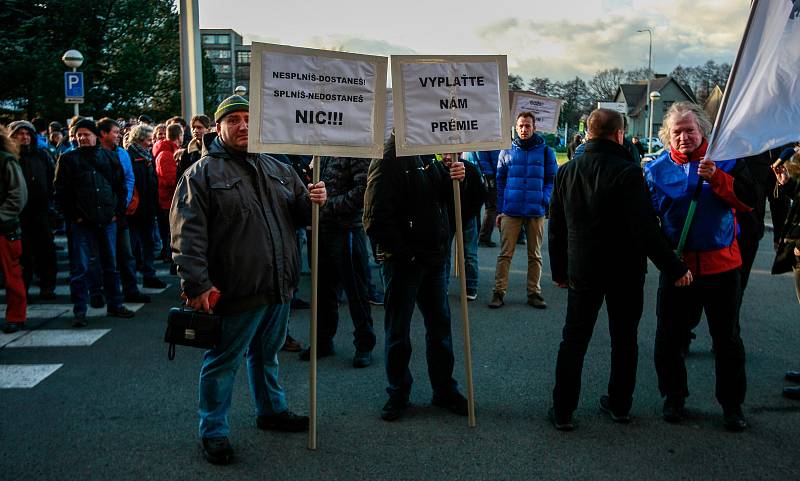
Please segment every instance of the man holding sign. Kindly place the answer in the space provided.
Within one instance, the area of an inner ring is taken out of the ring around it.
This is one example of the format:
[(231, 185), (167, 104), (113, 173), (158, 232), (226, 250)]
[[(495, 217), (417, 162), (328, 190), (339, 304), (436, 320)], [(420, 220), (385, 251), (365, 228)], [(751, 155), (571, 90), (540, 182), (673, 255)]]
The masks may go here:
[(367, 233), (377, 245), (376, 256), (383, 259), (386, 282), (385, 305), (385, 357), (389, 398), (380, 415), (387, 422), (400, 418), (409, 406), (409, 397), (413, 380), (408, 366), (411, 355), (410, 325), (415, 303), (423, 314), (426, 330), (426, 349), (429, 377), (434, 393), (432, 403), (463, 416), (467, 416), (467, 401), (458, 390), (456, 381), (453, 377), (454, 357), (452, 345), (451, 320), (447, 291), (448, 273), (445, 268), (451, 233), (448, 211), (453, 205), (453, 179), (461, 181), (465, 176), (465, 165), (456, 159), (447, 167), (432, 156), (396, 157), (395, 138), (393, 135), (387, 143), (383, 158), (373, 160), (369, 169), (364, 211), (364, 223)]
[(309, 418), (288, 411), (283, 388), (278, 382), (278, 353), (284, 342), (292, 293), (298, 282), (300, 261), (294, 237), (295, 230), (310, 223), (311, 203), (323, 205), (327, 197), (324, 183), (304, 185), (292, 169), (266, 154), (248, 154), (249, 102), (242, 97), (232, 96), (222, 102), (214, 114), (218, 136), (208, 147), (202, 159), (189, 168), (179, 181), (170, 212), (173, 256), (189, 308), (205, 311), (213, 309), (222, 316), (222, 334), (219, 346), (205, 353), (200, 373), (199, 394), (200, 432), (204, 457), (213, 464), (229, 464), (234, 453), (228, 439), (228, 416), (235, 374), (242, 356), (246, 357), (252, 395), (256, 402), (258, 429), (295, 432), (308, 430)]

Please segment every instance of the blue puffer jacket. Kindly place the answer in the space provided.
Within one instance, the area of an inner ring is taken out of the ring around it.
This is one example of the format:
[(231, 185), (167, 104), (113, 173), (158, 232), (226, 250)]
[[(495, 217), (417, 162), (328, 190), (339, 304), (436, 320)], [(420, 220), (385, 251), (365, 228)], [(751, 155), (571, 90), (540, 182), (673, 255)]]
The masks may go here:
[(501, 150), (498, 160), (496, 181), (498, 197), (497, 204), (497, 212), (514, 217), (541, 217), (546, 214), (550, 201), (555, 176), (558, 168), (554, 151), (546, 146), (543, 138), (534, 134), (527, 150), (522, 147), (522, 143), (519, 139), (515, 139), (511, 150)]

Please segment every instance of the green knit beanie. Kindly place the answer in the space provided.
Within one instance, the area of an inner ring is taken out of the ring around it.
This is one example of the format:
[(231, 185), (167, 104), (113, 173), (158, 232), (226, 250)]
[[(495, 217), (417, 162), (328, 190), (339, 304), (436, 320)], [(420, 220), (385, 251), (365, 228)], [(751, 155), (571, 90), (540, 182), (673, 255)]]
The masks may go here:
[(241, 111), (248, 112), (249, 110), (249, 101), (243, 97), (236, 95), (232, 95), (221, 102), (216, 110), (214, 114), (215, 122), (219, 123), (223, 117), (233, 112)]

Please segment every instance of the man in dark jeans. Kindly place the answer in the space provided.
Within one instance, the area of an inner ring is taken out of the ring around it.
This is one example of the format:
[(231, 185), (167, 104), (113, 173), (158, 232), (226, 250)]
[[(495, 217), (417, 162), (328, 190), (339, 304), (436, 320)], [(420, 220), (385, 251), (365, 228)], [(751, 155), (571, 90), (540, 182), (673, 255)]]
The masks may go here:
[(430, 156), (397, 157), (393, 135), (386, 145), (383, 158), (373, 160), (370, 166), (364, 203), (364, 223), (367, 233), (376, 243), (379, 258), (383, 258), (386, 282), (385, 305), (385, 358), (389, 398), (381, 413), (383, 419), (389, 421), (399, 419), (409, 406), (409, 397), (413, 381), (409, 368), (411, 353), (410, 326), (415, 304), (419, 307), (425, 322), (428, 373), (434, 393), (432, 403), (460, 415), (467, 416), (467, 401), (460, 393), (453, 377), (454, 359), (447, 288), (447, 273), (444, 268), (451, 230), (447, 210), (453, 201), (452, 179), (464, 180), (465, 166), (457, 160), (447, 167)]
[[(334, 354), (333, 340), (338, 326), (339, 292), (344, 289), (354, 327), (354, 345), (356, 350), (352, 365), (358, 369), (371, 365), (371, 354), (376, 342), (370, 309), (368, 286), (368, 255), (367, 244), (362, 222), (364, 195), (366, 189), (369, 160), (344, 157), (326, 157), (320, 160), (320, 178), (328, 188), (328, 200), (321, 210), (319, 239), (320, 245), (319, 268), (319, 345), (316, 356), (325, 357)], [(302, 360), (310, 360), (310, 349), (306, 349), (299, 355)]]
[(124, 214), (127, 195), (122, 168), (111, 152), (97, 146), (98, 131), (94, 122), (87, 119), (80, 119), (73, 127), (80, 147), (62, 155), (57, 164), (54, 182), (56, 202), (69, 224), (70, 260), (70, 284), (71, 298), (74, 304), (74, 327), (85, 327), (88, 295), (87, 275), (90, 256), (98, 250), (103, 272), (105, 294), (108, 300), (107, 316), (130, 318), (135, 314), (123, 306), (119, 272), (116, 265), (116, 220)]

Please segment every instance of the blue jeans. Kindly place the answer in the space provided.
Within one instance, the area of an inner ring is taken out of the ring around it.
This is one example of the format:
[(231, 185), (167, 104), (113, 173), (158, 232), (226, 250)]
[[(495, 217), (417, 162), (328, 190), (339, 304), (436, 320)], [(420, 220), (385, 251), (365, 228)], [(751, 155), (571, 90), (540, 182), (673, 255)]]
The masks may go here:
[[(466, 282), (467, 294), (476, 294), (479, 280), (478, 255), (479, 226), (477, 217), (463, 223), (463, 230)], [(448, 254), (445, 266), (448, 283), (449, 285), (452, 257), (452, 249), (455, 234), (450, 239), (451, 252)]]
[(231, 403), (234, 380), (243, 354), (246, 359), (250, 388), (258, 416), (278, 414), (287, 410), (284, 391), (278, 380), (279, 367), (277, 354), (284, 344), (289, 313), (289, 303), (262, 306), (239, 314), (222, 316), (222, 335), (219, 347), (205, 352), (200, 373), (199, 392), (199, 433), (201, 437), (220, 437), (229, 435), (228, 411)]
[(122, 298), (119, 273), (116, 266), (116, 242), (117, 230), (116, 221), (104, 226), (88, 225), (84, 223), (71, 223), (69, 240), (70, 244), (70, 284), (71, 300), (74, 304), (73, 313), (78, 314), (86, 314), (87, 308), (89, 283), (88, 274), (90, 259), (94, 253), (98, 254), (103, 274), (103, 285), (109, 308), (116, 309), (122, 307)]
[[(122, 291), (124, 295), (135, 294), (139, 292), (136, 273), (136, 264), (135, 259), (132, 253), (129, 230), (127, 223), (117, 222), (116, 256), (117, 266), (120, 275)], [(92, 257), (90, 260), (90, 266), (87, 274), (89, 283), (90, 296), (102, 295), (102, 280), (98, 257)]]
[(453, 378), (454, 359), (450, 321), (450, 311), (446, 289), (446, 273), (443, 263), (429, 265), (414, 261), (403, 261), (389, 260), (384, 263), (384, 271), (387, 284), (385, 296), (385, 360), (388, 385), (387, 391), (390, 396), (403, 396), (408, 398), (413, 381), (409, 366), (412, 349), (410, 337), (410, 325), (415, 303), (422, 313), (426, 330), (426, 353), (428, 374), (435, 395), (447, 396), (457, 391), (457, 383)]

